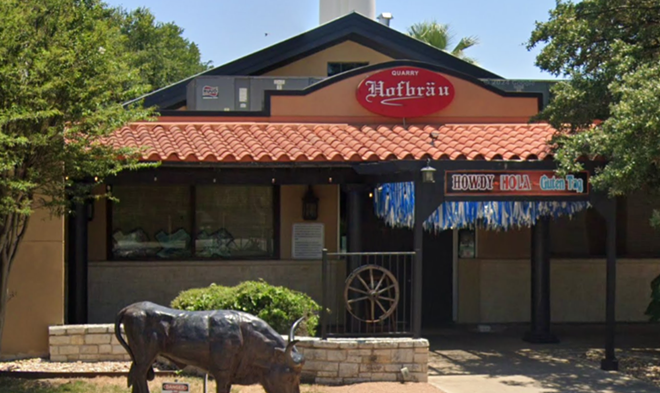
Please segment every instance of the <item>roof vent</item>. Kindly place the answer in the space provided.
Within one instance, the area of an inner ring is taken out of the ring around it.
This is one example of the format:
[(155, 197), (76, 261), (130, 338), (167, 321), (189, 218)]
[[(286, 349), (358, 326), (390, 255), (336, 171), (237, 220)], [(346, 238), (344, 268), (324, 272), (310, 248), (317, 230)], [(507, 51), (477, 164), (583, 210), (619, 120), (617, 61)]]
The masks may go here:
[(383, 12), (385, 13), (381, 13), (377, 18), (377, 19), (380, 23), (389, 27), (391, 19), (393, 19), (393, 15), (392, 14), (388, 12)]
[(322, 24), (326, 23), (332, 20), (346, 15), (352, 12), (356, 12), (375, 20), (375, 0), (320, 0), (319, 2), (320, 8), (319, 19), (319, 23)]

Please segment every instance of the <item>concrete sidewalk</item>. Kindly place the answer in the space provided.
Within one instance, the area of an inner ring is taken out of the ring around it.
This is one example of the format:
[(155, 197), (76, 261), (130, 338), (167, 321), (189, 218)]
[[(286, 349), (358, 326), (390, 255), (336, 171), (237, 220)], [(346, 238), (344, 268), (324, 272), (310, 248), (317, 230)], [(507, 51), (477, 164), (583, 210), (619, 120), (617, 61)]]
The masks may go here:
[(584, 353), (588, 348), (598, 348), (592, 340), (601, 341), (599, 335), (585, 331), (585, 335), (563, 332), (565, 338), (561, 344), (551, 345), (536, 345), (525, 343), (520, 339), (523, 330), (515, 328), (500, 333), (479, 333), (466, 331), (450, 330), (428, 337), (431, 343), (429, 365), (429, 382), (446, 393), (547, 393), (551, 392), (572, 393), (612, 392), (621, 393), (643, 393), (660, 392), (659, 388), (621, 373), (603, 371), (579, 359), (579, 355)]

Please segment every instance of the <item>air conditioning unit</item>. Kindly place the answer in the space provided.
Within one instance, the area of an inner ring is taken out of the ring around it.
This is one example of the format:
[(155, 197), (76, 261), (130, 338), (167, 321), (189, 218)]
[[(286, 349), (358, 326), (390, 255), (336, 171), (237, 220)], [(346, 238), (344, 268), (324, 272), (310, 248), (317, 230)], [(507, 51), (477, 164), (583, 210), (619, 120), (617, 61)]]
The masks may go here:
[(187, 110), (241, 112), (262, 111), (264, 104), (265, 92), (269, 90), (302, 90), (315, 83), (323, 80), (323, 78), (303, 77), (254, 77), (232, 76), (199, 76), (191, 81), (187, 87)]
[(557, 82), (544, 80), (527, 80), (505, 79), (481, 79), (481, 81), (487, 84), (498, 88), (507, 92), (518, 92), (539, 93), (543, 93), (543, 101), (544, 107), (548, 103), (550, 95), (550, 87)]

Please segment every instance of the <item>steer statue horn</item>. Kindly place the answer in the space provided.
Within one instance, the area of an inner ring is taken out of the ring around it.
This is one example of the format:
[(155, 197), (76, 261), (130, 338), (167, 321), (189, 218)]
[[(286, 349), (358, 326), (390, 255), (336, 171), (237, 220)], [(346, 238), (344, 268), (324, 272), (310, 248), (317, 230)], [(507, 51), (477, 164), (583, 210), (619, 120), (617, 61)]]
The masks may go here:
[[(283, 351), (285, 356), (288, 362), (290, 367), (294, 368), (298, 368), (302, 369), (304, 362), (304, 358), (298, 353), (293, 351), (295, 348), (295, 344), (299, 342), (299, 340), (294, 340), (295, 333), (300, 323), (305, 319), (303, 317), (295, 321), (290, 330), (288, 342), (286, 347)], [(277, 350), (282, 351), (279, 347)]]
[[(115, 319), (115, 335), (130, 356), (132, 361), (128, 377), (128, 386), (132, 388), (132, 393), (149, 393), (148, 381), (154, 378), (152, 364), (159, 355), (171, 361), (180, 368), (189, 365), (204, 369), (216, 379), (217, 393), (229, 393), (233, 384), (246, 385), (261, 384), (267, 393), (300, 393), (299, 385), (304, 359), (295, 347), (294, 333), (303, 318), (297, 320), (291, 328), (288, 342), (263, 320), (247, 313), (230, 310), (200, 311), (186, 311), (170, 309), (150, 302), (143, 302), (130, 305), (120, 311)], [(126, 341), (121, 333), (121, 323), (124, 327)]]

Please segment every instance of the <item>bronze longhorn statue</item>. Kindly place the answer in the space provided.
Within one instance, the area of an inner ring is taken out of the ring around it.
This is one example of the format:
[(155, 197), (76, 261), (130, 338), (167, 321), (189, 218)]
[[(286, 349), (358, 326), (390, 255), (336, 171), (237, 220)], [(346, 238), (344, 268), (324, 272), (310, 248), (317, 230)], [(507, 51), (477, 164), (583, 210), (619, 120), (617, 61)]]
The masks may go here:
[[(232, 384), (248, 385), (260, 383), (267, 393), (299, 393), (300, 376), (305, 359), (295, 348), (294, 333), (302, 318), (295, 322), (290, 330), (288, 344), (275, 330), (262, 320), (247, 313), (228, 310), (206, 311), (184, 311), (167, 308), (150, 302), (140, 302), (128, 306), (119, 312), (115, 322), (115, 335), (131, 357), (132, 362), (128, 376), (128, 385), (134, 393), (149, 393), (147, 379), (152, 381), (155, 375), (152, 366), (158, 354), (165, 357), (181, 368), (187, 365), (195, 366), (207, 371), (216, 381), (218, 393), (229, 393)], [(122, 322), (128, 343), (122, 338), (120, 328)]]

